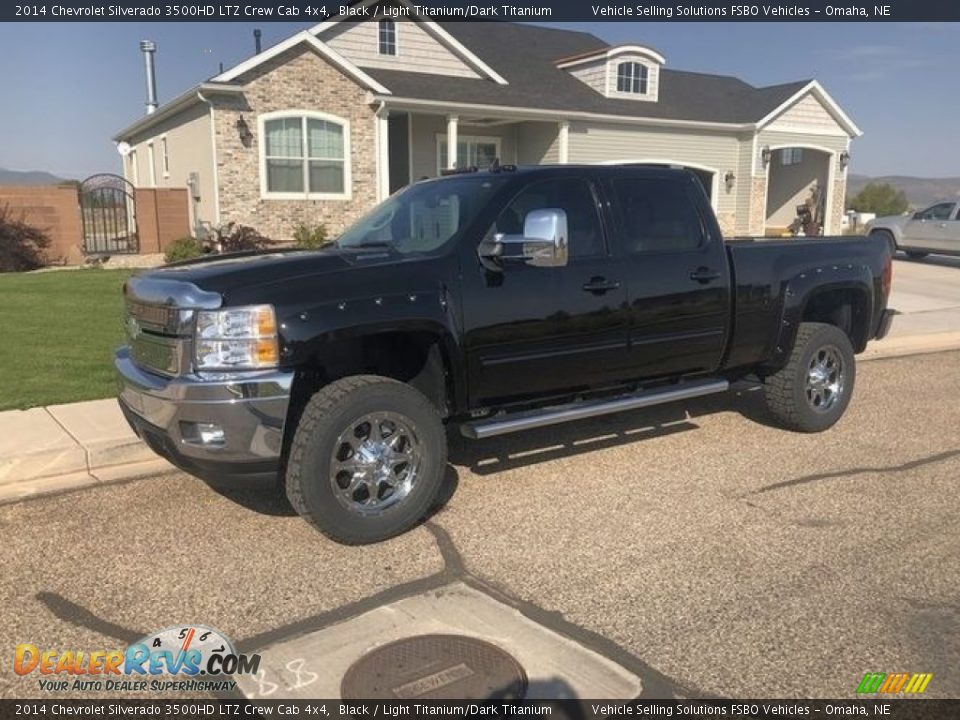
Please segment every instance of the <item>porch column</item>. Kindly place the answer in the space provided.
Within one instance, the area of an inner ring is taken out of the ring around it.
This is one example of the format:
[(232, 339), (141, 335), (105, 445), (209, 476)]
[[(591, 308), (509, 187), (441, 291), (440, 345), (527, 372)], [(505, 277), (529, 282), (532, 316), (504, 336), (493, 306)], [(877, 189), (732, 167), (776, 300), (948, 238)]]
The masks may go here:
[(569, 121), (562, 121), (559, 123), (558, 136), (558, 162), (561, 164), (567, 164), (569, 161)]
[(458, 116), (451, 115), (447, 117), (447, 151), (448, 155), (447, 162), (447, 169), (456, 169), (458, 160), (457, 154), (458, 138)]
[(389, 196), (389, 178), (390, 174), (389, 163), (389, 111), (382, 107), (375, 113), (376, 133), (376, 163), (377, 171), (376, 194), (378, 203)]

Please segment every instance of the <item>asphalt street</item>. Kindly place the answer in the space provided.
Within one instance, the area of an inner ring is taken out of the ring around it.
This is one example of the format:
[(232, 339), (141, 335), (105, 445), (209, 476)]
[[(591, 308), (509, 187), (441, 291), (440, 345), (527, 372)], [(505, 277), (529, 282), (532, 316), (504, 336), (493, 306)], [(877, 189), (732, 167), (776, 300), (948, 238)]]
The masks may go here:
[(611, 659), (641, 678), (649, 696), (851, 697), (864, 672), (932, 672), (929, 697), (960, 697), (960, 529), (956, 520), (960, 511), (960, 352), (861, 362), (853, 404), (837, 428), (819, 435), (792, 434), (770, 426), (759, 393), (754, 390), (480, 442), (457, 440), (452, 448), (447, 503), (420, 528), (386, 543), (352, 549), (332, 543), (295, 516), (271, 485), (212, 486), (180, 473), (1, 506), (0, 634), (7, 661), (0, 664), (0, 696), (41, 696), (35, 676), (21, 679), (12, 672), (13, 647), (27, 641), (48, 649), (113, 649), (172, 624), (200, 623), (221, 629), (246, 652), (323, 628), (412, 594), (461, 582), (513, 607), (527, 617)]

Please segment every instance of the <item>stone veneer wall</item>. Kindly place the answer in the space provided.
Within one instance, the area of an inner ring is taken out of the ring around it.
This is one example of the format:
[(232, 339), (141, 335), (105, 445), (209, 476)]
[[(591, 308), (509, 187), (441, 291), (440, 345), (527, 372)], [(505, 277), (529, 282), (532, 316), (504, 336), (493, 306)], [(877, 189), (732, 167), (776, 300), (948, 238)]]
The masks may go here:
[(766, 194), (766, 187), (767, 179), (766, 175), (754, 176), (751, 180), (752, 185), (750, 196), (749, 219), (749, 229), (748, 234), (751, 236), (761, 236), (765, 234)]
[[(334, 235), (376, 203), (376, 150), (374, 109), (366, 102), (366, 91), (310, 49), (295, 48), (272, 59), (237, 80), (244, 85), (244, 97), (215, 99), (214, 130), (217, 147), (217, 166), (221, 222), (226, 223), (231, 221), (254, 227), (263, 235), (282, 242), (291, 242), (294, 228), (300, 223), (326, 223), (329, 235)], [(261, 198), (259, 146), (261, 139), (257, 119), (260, 114), (286, 110), (308, 110), (325, 112), (350, 121), (351, 195), (350, 200), (285, 200)], [(241, 113), (254, 136), (248, 148), (242, 144), (236, 126)]]

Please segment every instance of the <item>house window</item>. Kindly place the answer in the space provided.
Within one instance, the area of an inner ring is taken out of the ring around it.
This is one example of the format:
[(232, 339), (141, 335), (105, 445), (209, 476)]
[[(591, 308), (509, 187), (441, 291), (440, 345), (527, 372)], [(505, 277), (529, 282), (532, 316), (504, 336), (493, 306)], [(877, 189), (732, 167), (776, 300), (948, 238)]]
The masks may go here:
[(628, 62), (620, 62), (617, 67), (617, 91), (636, 94), (647, 94), (648, 88), (648, 67), (638, 62)]
[(379, 23), (379, 54), (393, 56), (397, 55), (397, 32), (395, 20), (381, 20)]
[(262, 188), (264, 196), (285, 199), (304, 197), (318, 199), (347, 199), (349, 195), (349, 125), (346, 121), (319, 113), (298, 113), (279, 116), (261, 116), (262, 128)]
[(802, 148), (798, 148), (785, 148), (780, 151), (781, 161), (781, 165), (784, 166), (794, 165), (802, 163), (803, 159), (803, 152)]
[[(466, 167), (475, 166), (479, 168), (488, 167), (494, 160), (500, 156), (500, 138), (492, 137), (482, 137), (460, 136), (457, 143), (457, 167)], [(447, 140), (444, 135), (438, 135), (438, 173), (448, 167), (448, 153)]]
[(164, 177), (169, 177), (170, 171), (170, 166), (168, 144), (167, 138), (165, 136), (161, 138), (161, 155), (162, 169)]

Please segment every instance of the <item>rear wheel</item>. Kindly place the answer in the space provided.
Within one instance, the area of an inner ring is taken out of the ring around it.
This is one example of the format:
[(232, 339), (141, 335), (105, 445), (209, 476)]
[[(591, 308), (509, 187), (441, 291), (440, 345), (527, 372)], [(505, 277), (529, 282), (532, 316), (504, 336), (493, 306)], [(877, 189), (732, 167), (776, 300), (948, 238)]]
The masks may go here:
[(846, 334), (837, 327), (821, 323), (802, 323), (787, 365), (775, 374), (767, 378), (764, 389), (768, 408), (781, 425), (788, 429), (803, 432), (818, 432), (829, 428), (839, 420), (848, 406), (854, 387), (856, 371), (853, 348)]
[(379, 376), (353, 376), (336, 381), (318, 391), (305, 407), (292, 442), (286, 476), (286, 495), (297, 512), (331, 538), (347, 544), (362, 544), (380, 541), (410, 529), (426, 514), (442, 486), (446, 465), (446, 437), (440, 416), (427, 398), (409, 385)]

